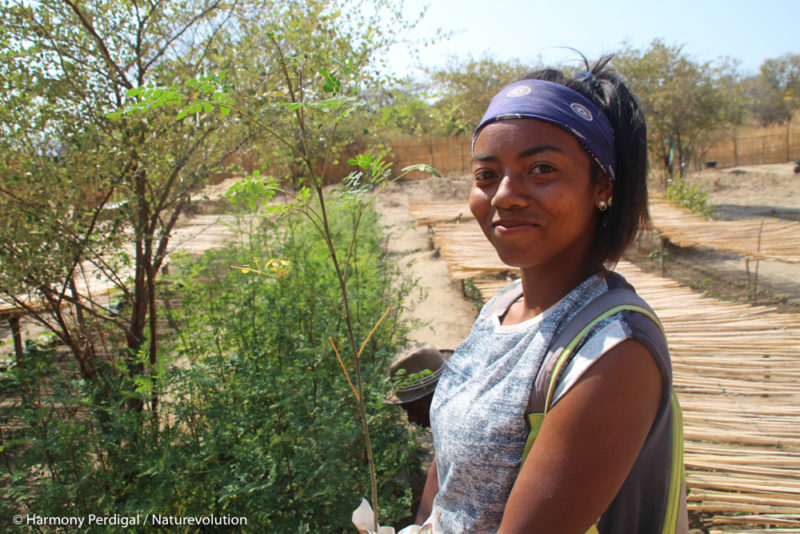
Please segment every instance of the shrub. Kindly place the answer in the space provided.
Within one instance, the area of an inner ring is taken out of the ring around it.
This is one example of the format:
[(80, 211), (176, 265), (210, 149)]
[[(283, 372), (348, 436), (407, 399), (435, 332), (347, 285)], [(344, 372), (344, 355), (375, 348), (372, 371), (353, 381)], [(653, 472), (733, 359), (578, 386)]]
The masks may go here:
[[(182, 421), (193, 440), (188, 445), (192, 452), (185, 457), (201, 457), (208, 472), (200, 486), (217, 489), (213, 501), (228, 514), (244, 515), (268, 531), (289, 531), (305, 524), (315, 532), (340, 531), (370, 485), (364, 446), (355, 400), (329, 339), (341, 347), (347, 335), (341, 311), (331, 304), (339, 301), (339, 287), (325, 244), (306, 217), (288, 217), (279, 229), (266, 222), (261, 232), (247, 240), (248, 245), (208, 253), (179, 281), (183, 285), (175, 348), (189, 363), (175, 368), (169, 394), (184, 400), (173, 405), (176, 420)], [(357, 339), (365, 339), (376, 320), (391, 303), (397, 305), (373, 336), (362, 356), (362, 372), (371, 430), (384, 514), (398, 519), (407, 513), (410, 497), (401, 472), (420, 470), (414, 456), (413, 434), (397, 420), (399, 415), (381, 404), (387, 387), (386, 368), (397, 347), (404, 343), (408, 326), (400, 319), (401, 303), (412, 287), (381, 257), (381, 229), (375, 212), (370, 210), (362, 217), (360, 234), (355, 244), (347, 279)], [(334, 241), (341, 256), (346, 255), (355, 220), (345, 203), (331, 208)], [(199, 495), (197, 508), (206, 509), (208, 496)], [(269, 259), (281, 259), (277, 266), (264, 268)], [(186, 487), (186, 497), (191, 499), (191, 487)], [(352, 365), (342, 351), (345, 365)]]
[(700, 190), (698, 186), (688, 184), (685, 179), (681, 178), (675, 180), (667, 180), (666, 197), (668, 201), (688, 209), (692, 212), (711, 217), (713, 212), (713, 208), (708, 202), (708, 193)]
[[(18, 419), (13, 436), (3, 436), (2, 457), (7, 468), (1, 479), (4, 518), (16, 513), (63, 516), (159, 514), (165, 516), (246, 516), (249, 532), (340, 532), (348, 529), (351, 514), (370, 486), (362, 429), (352, 392), (329, 339), (341, 347), (346, 334), (342, 312), (330, 303), (339, 303), (338, 279), (331, 268), (327, 246), (307, 218), (289, 216), (279, 226), (266, 220), (252, 233), (223, 249), (208, 251), (198, 259), (184, 258), (171, 281), (167, 309), (172, 330), (163, 341), (171, 357), (160, 363), (155, 383), (161, 396), (160, 421), (156, 428), (146, 412), (134, 412), (115, 405), (132, 396), (147, 396), (153, 382), (105, 382), (101, 387), (71, 378), (73, 372), (54, 367), (52, 353), (30, 358), (6, 385), (26, 392), (13, 410), (4, 412), (4, 428), (13, 412)], [(389, 304), (395, 304), (362, 353), (362, 374), (383, 516), (396, 521), (408, 514), (410, 492), (405, 476), (421, 472), (415, 453), (415, 432), (403, 423), (398, 411), (381, 404), (387, 386), (386, 367), (396, 348), (405, 343), (409, 325), (400, 318), (402, 303), (413, 288), (381, 255), (381, 229), (375, 212), (369, 209), (362, 217), (360, 234), (354, 245), (347, 280), (357, 339), (364, 339)], [(355, 219), (345, 203), (329, 206), (336, 251), (346, 255)], [(194, 531), (187, 527), (163, 527), (168, 532)], [(352, 367), (351, 356), (341, 351), (344, 365)], [(140, 531), (159, 532), (152, 525)]]

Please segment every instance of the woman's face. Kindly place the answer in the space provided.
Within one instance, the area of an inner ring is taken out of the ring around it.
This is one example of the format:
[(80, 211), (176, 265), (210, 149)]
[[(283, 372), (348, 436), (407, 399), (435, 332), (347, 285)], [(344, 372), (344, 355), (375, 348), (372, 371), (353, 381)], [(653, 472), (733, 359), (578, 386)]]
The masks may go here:
[(597, 202), (611, 197), (611, 181), (606, 177), (593, 181), (591, 160), (572, 134), (548, 122), (531, 119), (515, 119), (494, 122), (483, 128), (476, 139), (473, 154), (473, 183), (469, 201), (470, 208), (486, 236), (496, 249), (501, 260), (508, 265), (524, 269), (530, 268), (584, 265), (591, 259), (587, 258), (597, 225)]

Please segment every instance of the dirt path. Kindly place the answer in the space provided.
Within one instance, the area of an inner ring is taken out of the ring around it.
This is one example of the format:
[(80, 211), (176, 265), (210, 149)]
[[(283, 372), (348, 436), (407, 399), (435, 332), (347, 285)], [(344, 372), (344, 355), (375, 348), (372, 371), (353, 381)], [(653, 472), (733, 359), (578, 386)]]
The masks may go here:
[(453, 198), (466, 198), (463, 179), (437, 178), (426, 178), (395, 183), (387, 188), (379, 199), (379, 209), (383, 223), (387, 228), (389, 253), (395, 256), (401, 267), (408, 270), (411, 276), (418, 281), (421, 298), (410, 311), (410, 316), (430, 325), (414, 330), (411, 334), (411, 340), (430, 343), (440, 349), (454, 349), (468, 335), (477, 313), (476, 305), (464, 296), (461, 283), (451, 279), (445, 262), (433, 248), (432, 237), (427, 228), (416, 226), (408, 208), (411, 199)]

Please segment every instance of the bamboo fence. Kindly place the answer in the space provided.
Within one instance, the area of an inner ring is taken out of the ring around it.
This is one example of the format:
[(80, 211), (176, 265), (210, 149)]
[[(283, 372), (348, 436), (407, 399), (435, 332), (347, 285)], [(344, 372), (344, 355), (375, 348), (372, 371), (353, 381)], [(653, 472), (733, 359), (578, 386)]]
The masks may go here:
[[(749, 130), (733, 134), (719, 139), (700, 153), (703, 162), (713, 161), (717, 168), (788, 162), (800, 158), (800, 126), (795, 122), (789, 124)], [(394, 163), (393, 168), (396, 175), (405, 167), (422, 163), (431, 165), (444, 175), (467, 175), (471, 169), (471, 134), (462, 134), (451, 136), (423, 135), (419, 136), (395, 136), (382, 139), (382, 144), (390, 150), (389, 160)], [(348, 163), (349, 159), (368, 150), (367, 140), (357, 140), (343, 148), (325, 167), (326, 182), (338, 182), (355, 169)], [(247, 174), (269, 159), (255, 149), (232, 156), (225, 161), (226, 165), (236, 164)], [(292, 163), (286, 164), (274, 161), (266, 173), (274, 176), (300, 178), (306, 174), (305, 168)], [(215, 184), (234, 175), (225, 170), (212, 177), (211, 182)], [(428, 172), (413, 171), (406, 177), (411, 178), (427, 178)], [(323, 167), (321, 161), (315, 168), (317, 173), (322, 173)], [(700, 165), (698, 160), (692, 165)]]
[(715, 161), (717, 167), (728, 167), (746, 165), (757, 165), (771, 163), (780, 163), (800, 158), (800, 125), (793, 121), (783, 125), (755, 129), (733, 135), (728, 138), (720, 140), (709, 147), (704, 156), (704, 161)]
[[(795, 121), (785, 125), (743, 131), (721, 139), (709, 146), (702, 156), (703, 161), (714, 161), (717, 168), (787, 162), (800, 158), (800, 126)], [(392, 159), (397, 169), (420, 163), (426, 163), (436, 168), (444, 175), (455, 175), (470, 173), (471, 143), (471, 135), (445, 136), (428, 136), (402, 136), (386, 139), (385, 144), (392, 149)], [(346, 162), (349, 155), (354, 155), (363, 151), (364, 147), (357, 144), (349, 148), (339, 159)], [(339, 176), (345, 176), (350, 169), (344, 168), (337, 171)], [(411, 177), (423, 177), (427, 174), (414, 172)]]
[[(444, 175), (456, 175), (465, 174), (471, 171), (471, 136), (466, 135), (458, 136), (432, 136), (410, 137), (398, 137), (391, 139), (387, 144), (392, 148), (392, 159), (395, 169), (401, 169), (407, 166), (423, 163), (429, 164)], [(410, 174), (410, 177), (427, 177), (428, 174), (415, 171)]]
[[(616, 269), (631, 282), (659, 315), (667, 333), (673, 365), (674, 381), (684, 412), (686, 464), (689, 508), (715, 531), (800, 532), (800, 315), (778, 313), (774, 308), (731, 303), (700, 295), (674, 281), (646, 273), (629, 263), (621, 261)], [(419, 224), (433, 225), (435, 246), (446, 260), (454, 279), (472, 278), (484, 299), (488, 299), (508, 283), (516, 272), (500, 261), (475, 222), (462, 215), (457, 223), (436, 221), (455, 221), (465, 206), (445, 202), (412, 205)]]

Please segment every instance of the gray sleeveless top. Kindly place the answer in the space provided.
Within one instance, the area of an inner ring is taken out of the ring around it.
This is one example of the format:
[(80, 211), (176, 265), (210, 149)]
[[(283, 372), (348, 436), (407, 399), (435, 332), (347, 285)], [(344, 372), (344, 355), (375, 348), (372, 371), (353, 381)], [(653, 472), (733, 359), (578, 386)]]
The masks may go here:
[[(434, 509), (441, 513), (439, 520), (445, 532), (495, 532), (500, 525), (506, 502), (518, 473), (528, 430), (525, 413), (535, 378), (549, 346), (564, 326), (591, 300), (609, 289), (605, 273), (598, 273), (583, 282), (562, 299), (537, 317), (516, 325), (502, 326), (495, 312), (490, 313), (494, 298), (484, 306), (466, 340), (459, 345), (441, 375), (431, 407), (431, 417), (438, 475), (439, 491), (434, 500)], [(574, 360), (566, 370), (556, 394), (556, 402), (594, 361), (619, 342), (634, 335), (628, 321), (621, 313), (603, 320), (587, 335)], [(669, 390), (666, 391), (655, 426), (662, 426), (664, 408), (669, 406)], [(658, 362), (668, 390), (671, 379), (668, 362)], [(614, 280), (624, 280), (616, 274)]]

